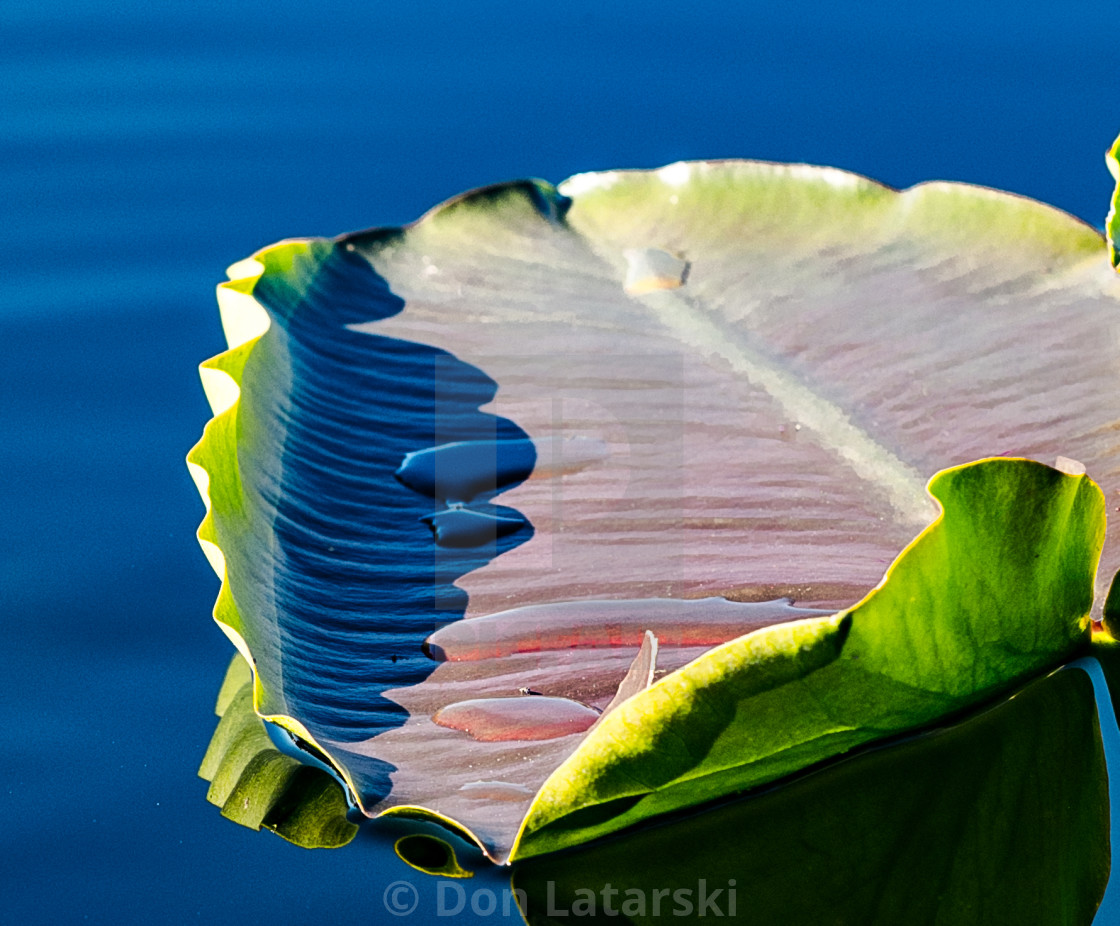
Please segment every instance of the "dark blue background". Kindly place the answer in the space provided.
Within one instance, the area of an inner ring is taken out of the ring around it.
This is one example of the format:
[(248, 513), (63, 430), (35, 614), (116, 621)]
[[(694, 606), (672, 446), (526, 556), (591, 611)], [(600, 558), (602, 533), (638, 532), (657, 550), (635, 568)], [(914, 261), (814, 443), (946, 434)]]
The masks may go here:
[(311, 854), (222, 820), (194, 773), (213, 726), (212, 702), (231, 648), (208, 617), (217, 584), (192, 536), (203, 510), (181, 459), (208, 417), (194, 366), (223, 347), (212, 292), (226, 265), (275, 240), (408, 221), (442, 199), (473, 186), (527, 175), (554, 180), (588, 169), (654, 166), (684, 158), (737, 156), (834, 164), (900, 186), (932, 178), (972, 181), (1045, 199), (1100, 226), (1111, 185), (1101, 157), (1120, 125), (1116, 86), (1120, 7), (1114, 0), (829, 3), (505, 2), (249, 2), (242, 0), (67, 2), (4, 0), (0, 12), (0, 615), (2, 623), (0, 793), (0, 910), (12, 923), (383, 923), (382, 890), (406, 871), (381, 844)]

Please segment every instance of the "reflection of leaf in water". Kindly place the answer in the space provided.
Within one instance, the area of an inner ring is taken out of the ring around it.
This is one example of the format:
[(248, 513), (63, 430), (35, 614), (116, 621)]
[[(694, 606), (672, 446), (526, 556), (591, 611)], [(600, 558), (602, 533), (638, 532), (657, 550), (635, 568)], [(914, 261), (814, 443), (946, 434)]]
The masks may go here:
[[(593, 895), (604, 923), (604, 886), (614, 890), (609, 901), (633, 923), (697, 922), (700, 881), (709, 897), (721, 890), (707, 916), (727, 915), (732, 889), (739, 919), (754, 926), (966, 926), (1090, 924), (1109, 877), (1108, 783), (1091, 682), (1083, 672), (1064, 670), (1026, 685), (1014, 697), (954, 725), (843, 760), (772, 791), (566, 853), (517, 864), (513, 886), (525, 892), (531, 926), (573, 921), (573, 905)], [(661, 890), (660, 916), (654, 914), (655, 892)], [(692, 915), (681, 915), (685, 901), (693, 905)]]
[(264, 827), (303, 847), (337, 847), (349, 843), (358, 830), (346, 817), (347, 804), (342, 787), (324, 770), (316, 769), (280, 751), (269, 737), (265, 724), (252, 709), (251, 673), (248, 666), (238, 654), (231, 663), (215, 707), (220, 720), (198, 773), (211, 784), (207, 798), (222, 809), (223, 815), (253, 829)]
[[(484, 716), (495, 725), (522, 688), (600, 709), (611, 701), (656, 610), (665, 628), (658, 665), (670, 671), (748, 630), (809, 615), (779, 597), (831, 611), (858, 600), (934, 512), (922, 489), (927, 474), (996, 452), (1079, 459), (1110, 494), (1120, 487), (1112, 437), (1114, 353), (1120, 287), (1097, 232), (1041, 204), (960, 185), (930, 184), (900, 193), (834, 170), (729, 162), (576, 177), (561, 188), (530, 182), (482, 190), (444, 206), (410, 228), (277, 245), (234, 267), (220, 297), (231, 350), (203, 365), (215, 417), (190, 462), (211, 508), (199, 534), (224, 582), (215, 615), (256, 671), (252, 705), (303, 744), (329, 757), (366, 813), (428, 810), (469, 826), (497, 859), (505, 856), (541, 783), (580, 744), (579, 734), (538, 741), (477, 741), (470, 732), (432, 723), (436, 711), (467, 700), (493, 699)], [(940, 709), (952, 711), (1065, 654), (1079, 641), (1092, 570), (1082, 562), (1069, 588), (1036, 570), (1028, 580), (1068, 594), (1057, 609), (1008, 613), (990, 575), (965, 580), (964, 600), (985, 611), (945, 629), (959, 657), (961, 632), (977, 632), (994, 649), (1014, 639), (999, 672), (953, 690)], [(1009, 562), (1029, 566), (1035, 539), (1012, 523), (1046, 532), (1063, 492), (1050, 483), (1037, 512), (986, 502), (1009, 539), (1026, 544)], [(812, 630), (780, 630), (744, 647), (816, 640), (816, 657), (848, 648), (837, 621)], [(719, 789), (756, 784), (832, 753), (785, 748), (765, 776), (719, 783)], [(907, 701), (892, 718), (856, 717), (874, 736), (931, 719)], [(1087, 516), (1067, 540), (1086, 557), (1095, 555), (1096, 529)], [(664, 810), (713, 796), (704, 788), (667, 788)], [(433, 629), (453, 621), (472, 630), (452, 645)], [(558, 607), (585, 611), (584, 619), (554, 625)], [(448, 480), (439, 460), (479, 470)], [(863, 740), (840, 730), (833, 752)], [(1120, 552), (1114, 543), (1104, 559), (1111, 571)], [(559, 844), (536, 836), (535, 852)], [(906, 636), (902, 618), (886, 634)]]

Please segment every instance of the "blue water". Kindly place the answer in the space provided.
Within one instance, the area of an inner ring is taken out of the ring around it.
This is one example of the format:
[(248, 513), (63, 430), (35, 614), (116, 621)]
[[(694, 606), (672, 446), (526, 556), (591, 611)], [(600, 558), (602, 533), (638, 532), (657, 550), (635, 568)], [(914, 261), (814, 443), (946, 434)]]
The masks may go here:
[[(835, 164), (901, 187), (925, 179), (961, 179), (1038, 197), (1100, 225), (1111, 185), (1101, 155), (1120, 127), (1114, 89), (1120, 6), (1113, 0), (906, 4), (876, 0), (858, 5), (829, 3), (504, 2), (308, 3), (5, 0), (0, 9), (0, 618), (3, 622), (0, 877), (5, 921), (24, 923), (374, 923), (388, 921), (381, 894), (408, 871), (380, 844), (368, 841), (338, 852), (309, 853), (222, 820), (194, 772), (213, 727), (212, 702), (231, 648), (208, 617), (217, 585), (192, 536), (203, 510), (181, 460), (208, 416), (194, 366), (223, 347), (212, 292), (227, 264), (274, 240), (408, 221), (446, 197), (476, 185), (527, 175), (557, 181), (580, 170), (658, 165), (683, 158), (741, 156)], [(495, 922), (467, 911), (456, 922)]]

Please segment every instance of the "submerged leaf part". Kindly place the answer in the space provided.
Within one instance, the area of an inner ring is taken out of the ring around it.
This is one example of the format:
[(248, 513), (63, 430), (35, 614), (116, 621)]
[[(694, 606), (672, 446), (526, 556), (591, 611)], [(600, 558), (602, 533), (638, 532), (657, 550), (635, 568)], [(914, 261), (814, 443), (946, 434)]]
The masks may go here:
[(476, 740), (485, 742), (506, 741), (520, 742), (557, 739), (586, 731), (600, 718), (599, 712), (580, 702), (565, 698), (529, 695), (524, 697), (482, 698), (453, 703), (436, 711), (433, 715), (432, 720), (441, 726), (464, 731)]
[(394, 849), (400, 859), (411, 867), (426, 874), (442, 877), (461, 878), (473, 877), (473, 872), (463, 867), (459, 862), (453, 845), (445, 839), (428, 834), (411, 834), (398, 838), (394, 844)]

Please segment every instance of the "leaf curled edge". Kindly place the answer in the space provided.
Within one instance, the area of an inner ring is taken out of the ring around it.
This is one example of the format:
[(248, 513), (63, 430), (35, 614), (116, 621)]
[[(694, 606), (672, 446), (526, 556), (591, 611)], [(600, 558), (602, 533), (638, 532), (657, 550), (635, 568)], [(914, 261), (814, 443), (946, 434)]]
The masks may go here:
[[(1104, 494), (1088, 476), (1071, 476), (1030, 460), (995, 458), (940, 471), (928, 485), (942, 512), (895, 560), (879, 585), (858, 604), (837, 615), (763, 629), (715, 649), (626, 702), (593, 731), (545, 783), (529, 811), (511, 855), (514, 860), (574, 846), (662, 814), (768, 783), (866, 743), (925, 726), (991, 698), (1032, 674), (1053, 665), (1088, 642), (1094, 578), (1104, 536)], [(833, 649), (832, 658), (810, 658)]]
[(1114, 267), (1120, 270), (1120, 245), (1118, 241), (1120, 237), (1120, 135), (1106, 154), (1106, 163), (1116, 182), (1108, 214), (1106, 220), (1106, 233), (1111, 260)]

